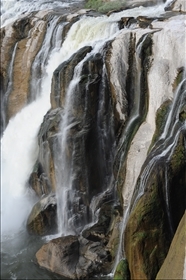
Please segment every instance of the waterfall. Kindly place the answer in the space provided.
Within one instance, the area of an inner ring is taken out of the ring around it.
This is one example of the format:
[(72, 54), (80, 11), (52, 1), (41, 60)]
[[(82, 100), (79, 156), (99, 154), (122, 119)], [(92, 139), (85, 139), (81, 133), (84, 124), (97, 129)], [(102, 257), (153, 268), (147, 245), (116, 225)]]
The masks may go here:
[[(17, 115), (10, 120), (1, 140), (2, 146), (1, 166), (2, 166), (2, 198), (2, 231), (4, 235), (10, 232), (20, 230), (33, 204), (31, 197), (34, 196), (27, 193), (29, 192), (26, 186), (31, 170), (32, 170), (38, 156), (38, 151), (37, 134), (44, 115), (50, 107), (50, 86), (53, 70), (55, 69), (55, 65), (49, 63), (46, 67), (46, 73), (41, 73), (42, 77), (41, 91), (36, 96), (36, 100), (32, 102), (21, 110)], [(45, 48), (42, 48), (37, 58), (36, 55), (35, 63), (37, 66), (41, 53), (48, 53), (50, 59), (49, 50), (51, 49), (50, 40), (45, 41)], [(10, 212), (10, 205), (15, 202), (17, 206), (17, 210), (12, 213)], [(56, 18), (54, 18), (53, 26), (49, 29), (54, 29), (57, 22)], [(55, 45), (59, 43), (57, 39), (53, 49), (54, 55), (56, 52)], [(31, 95), (36, 95), (34, 91)], [(18, 220), (19, 214), (20, 215), (19, 222)], [(37, 77), (38, 81), (41, 78)], [(8, 175), (12, 173), (12, 176)], [(9, 223), (6, 223), (8, 219)], [(17, 229), (15, 228), (17, 223)]]
[[(22, 267), (17, 273), (17, 258), (21, 260), (22, 266), (31, 267), (24, 263), (24, 256), (33, 244), (48, 241), (55, 236), (44, 238), (28, 237), (26, 230), (26, 220), (33, 206), (39, 199), (30, 188), (28, 181), (36, 162), (40, 159), (48, 168), (50, 159), (42, 150), (42, 140), (38, 143), (38, 133), (48, 115), (60, 107), (60, 123), (53, 138), (52, 146), (55, 183), (57, 204), (58, 236), (74, 235), (79, 238), (77, 242), (85, 242), (84, 231), (93, 227), (99, 221), (99, 212), (106, 200), (114, 201), (112, 211), (105, 214), (115, 219), (117, 214), (122, 220), (119, 225), (119, 242), (117, 254), (112, 257), (115, 262), (113, 272), (115, 272), (117, 263), (126, 255), (123, 247), (124, 233), (129, 216), (138, 201), (144, 193), (148, 181), (154, 168), (161, 159), (169, 161), (176, 146), (181, 132), (186, 130), (185, 124), (179, 121), (179, 115), (186, 102), (185, 77), (179, 84), (174, 95), (171, 91), (177, 70), (181, 66), (182, 50), (173, 46), (175, 57), (166, 48), (161, 58), (159, 43), (167, 31), (162, 29), (163, 21), (154, 21), (153, 27), (141, 28), (136, 24), (129, 29), (119, 30), (119, 20), (126, 17), (137, 18), (138, 16), (157, 17), (163, 15), (165, 3), (152, 7), (137, 7), (106, 15), (95, 14), (91, 11), (67, 16), (63, 8), (71, 7), (70, 1), (31, 1), (21, 0), (19, 1), (3, 1), (2, 24), (6, 31), (17, 18), (28, 16), (32, 19), (33, 27), (39, 16), (46, 24), (46, 32), (42, 44), (33, 61), (29, 65), (31, 74), (29, 83), (27, 104), (9, 121), (1, 139), (2, 152), (1, 157), (1, 185), (2, 249), (5, 274), (12, 279), (35, 277), (35, 272), (22, 272)], [(155, 113), (163, 101), (172, 97), (172, 104), (163, 131), (148, 154), (148, 150), (155, 128)], [(7, 90), (3, 97), (3, 106), (8, 102), (7, 97), (11, 94), (13, 83), (12, 72), (19, 42), (15, 41), (12, 57), (8, 69)], [(167, 175), (169, 170), (166, 165), (164, 174), (165, 182), (164, 190), (166, 211), (168, 215), (170, 228), (172, 228), (170, 208), (169, 183)], [(105, 246), (112, 234), (112, 218), (106, 231), (109, 239), (102, 239), (104, 234), (99, 232), (87, 239), (90, 243), (100, 239), (107, 252), (113, 248)], [(119, 48), (114, 49), (113, 42), (121, 36), (128, 35), (121, 43), (122, 47), (126, 44), (122, 59)], [(36, 267), (37, 277), (53, 279), (58, 279)], [(69, 80), (62, 84), (60, 71), (69, 65), (70, 70), (66, 75)], [(117, 191), (121, 194), (123, 201), (121, 213), (116, 207), (118, 202)], [(120, 62), (126, 64), (126, 73), (120, 73)], [(35, 266), (35, 260), (29, 256), (28, 262)], [(52, 97), (60, 102), (56, 106), (52, 104)], [(58, 89), (52, 87), (58, 77)], [(117, 55), (116, 64), (109, 58)], [(3, 107), (3, 120), (6, 124), (5, 109)], [(173, 61), (171, 66), (167, 63), (172, 55)], [(65, 93), (60, 97), (61, 84)], [(165, 94), (161, 87), (165, 80)], [(122, 82), (115, 83), (115, 79), (120, 78)], [(113, 64), (109, 73), (109, 63)], [(169, 27), (175, 25), (173, 20)], [(71, 70), (72, 77), (67, 76)], [(71, 1), (76, 4), (82, 1)], [(176, 59), (180, 50), (180, 58)], [(125, 97), (127, 105), (122, 101)], [(121, 189), (116, 190), (120, 183)], [(27, 35), (32, 37), (32, 31)], [(176, 38), (170, 38), (171, 43)], [(160, 53), (160, 63), (157, 58)], [(162, 35), (158, 37), (162, 30)], [(8, 264), (10, 258), (11, 265)]]
[[(58, 16), (54, 16), (51, 20), (46, 32), (47, 35), (45, 37), (40, 50), (36, 56), (34, 60), (34, 62), (32, 66), (32, 71), (31, 78), (32, 76), (30, 87), (31, 97), (30, 95), (30, 100), (34, 100), (41, 94), (43, 85), (44, 83), (43, 78), (44, 80), (47, 73), (46, 72), (46, 68), (48, 68), (52, 66), (50, 65), (47, 66), (49, 56), (50, 56), (51, 51), (55, 52), (59, 51), (62, 39), (61, 37), (63, 28), (64, 28), (65, 23), (59, 23), (59, 18)], [(49, 81), (50, 79), (51, 81), (51, 75), (50, 77)]]
[[(84, 119), (86, 119), (86, 113), (90, 105), (87, 97), (85, 95), (85, 105), (83, 117), (77, 118), (73, 112), (78, 105), (78, 97), (80, 100), (80, 91), (78, 87), (81, 78), (83, 65), (90, 58), (98, 53), (103, 53), (102, 49), (107, 40), (111, 39), (118, 29), (117, 24), (114, 22), (108, 23), (108, 19), (105, 17), (97, 18), (96, 20), (89, 17), (85, 17), (73, 25), (69, 31), (67, 37), (62, 46), (61, 53), (67, 52), (66, 46), (70, 45), (74, 48), (78, 49), (83, 46), (90, 45), (94, 48), (92, 51), (86, 55), (84, 59), (75, 67), (73, 79), (70, 83), (66, 93), (64, 110), (62, 114), (62, 120), (58, 139), (58, 143), (55, 156), (56, 160), (55, 168), (56, 172), (58, 211), (58, 221), (59, 231), (61, 235), (66, 235), (74, 232), (77, 233), (88, 223), (92, 221), (88, 219), (89, 206), (83, 206), (81, 195), (78, 190), (73, 189), (76, 181), (78, 181), (78, 170), (80, 166), (78, 168), (76, 161), (81, 165), (82, 164), (78, 158), (79, 157), (77, 149), (80, 149), (82, 154), (84, 154), (84, 148), (79, 145), (75, 138), (79, 138), (83, 140), (84, 134), (86, 135), (89, 128), (88, 128)], [(108, 137), (104, 128), (101, 128), (105, 123), (101, 117), (104, 104), (104, 96), (100, 97), (98, 113), (98, 130), (100, 141), (104, 141), (104, 138)], [(83, 128), (74, 135), (74, 140), (70, 140), (71, 131), (78, 126)], [(104, 143), (101, 143), (103, 150), (104, 152)], [(80, 210), (75, 209), (76, 207), (81, 208)], [(70, 148), (69, 141), (72, 141)], [(84, 172), (87, 173), (86, 166)], [(94, 20), (94, 25), (92, 24)]]
[[(152, 149), (152, 154), (149, 155), (150, 159), (147, 157), (147, 163), (142, 171), (141, 175), (139, 176), (140, 180), (139, 187), (137, 184), (135, 189), (133, 188), (134, 192), (131, 194), (130, 201), (126, 207), (124, 204), (124, 214), (122, 223), (120, 241), (118, 249), (117, 259), (116, 264), (124, 257), (125, 257), (125, 253), (122, 249), (124, 238), (123, 234), (130, 214), (134, 209), (137, 202), (144, 193), (148, 180), (150, 177), (154, 167), (158, 164), (159, 161), (167, 159), (167, 161), (170, 159), (178, 140), (181, 131), (185, 131), (186, 127), (185, 121), (182, 125), (179, 122), (179, 116), (180, 112), (184, 105), (186, 101), (186, 79), (184, 78), (180, 83), (176, 89), (175, 96), (173, 100), (172, 107), (167, 118), (163, 132), (160, 136), (156, 144), (154, 149)], [(170, 211), (169, 200), (169, 191), (167, 179), (167, 167), (165, 164), (165, 197), (167, 212), (169, 223), (171, 233), (173, 234), (173, 229)], [(116, 267), (115, 265), (114, 270), (115, 272)], [(162, 143), (162, 138), (164, 140)]]
[[(151, 172), (157, 163), (163, 159), (167, 158), (167, 161), (171, 156), (173, 151), (176, 145), (181, 131), (185, 131), (185, 124), (180, 126), (179, 119), (179, 114), (185, 103), (185, 79), (184, 77), (178, 86), (174, 95), (173, 104), (166, 121), (165, 127), (157, 142), (156, 141), (154, 151), (152, 147), (152, 151), (143, 164), (141, 174), (138, 174), (139, 177), (135, 177), (136, 175), (131, 179), (132, 170), (128, 169), (127, 174), (130, 179), (126, 178), (124, 183), (123, 190), (123, 199), (124, 203), (123, 208), (123, 215), (122, 222), (120, 226), (120, 239), (117, 256), (113, 270), (114, 274), (117, 265), (122, 258), (125, 258), (125, 253), (123, 249), (124, 239), (124, 234), (125, 230), (130, 214), (135, 207), (136, 204), (139, 199), (144, 193), (145, 188), (147, 184), (148, 179), (151, 175)], [(118, 153), (124, 160), (126, 156), (127, 134), (128, 125), (136, 118), (133, 117), (127, 122), (123, 131), (123, 139), (121, 141), (121, 147), (119, 144)], [(169, 223), (170, 229), (172, 228), (171, 219), (169, 211), (169, 192), (168, 187), (169, 186), (165, 185), (165, 197), (167, 210), (167, 214), (169, 217)], [(130, 147), (131, 151), (128, 152), (128, 159), (136, 151), (131, 149), (135, 143), (135, 141), (133, 138), (131, 147)], [(142, 130), (147, 125), (144, 121), (141, 126)], [(143, 41), (142, 40), (138, 47), (139, 50), (142, 45)], [(148, 130), (144, 133), (148, 140), (147, 132), (149, 129), (147, 126)], [(140, 178), (140, 182), (138, 186), (137, 182), (137, 178)], [(137, 134), (143, 136), (139, 129)], [(131, 167), (135, 169), (135, 161)], [(150, 112), (151, 108), (148, 108), (149, 112)], [(147, 147), (146, 150), (146, 157), (147, 155)], [(166, 171), (164, 176), (167, 176)], [(149, 116), (145, 119), (148, 120)], [(137, 49), (135, 53), (138, 53)], [(138, 74), (141, 71), (137, 71)], [(140, 141), (139, 143), (138, 143), (140, 148)], [(138, 104), (137, 102), (134, 104)], [(120, 166), (118, 170), (121, 168)], [(152, 91), (152, 84), (151, 89)], [(166, 183), (166, 177), (165, 180)]]
[[(14, 0), (8, 1), (10, 0), (3, 0), (2, 3), (2, 7), (1, 12), (2, 16), (1, 27), (2, 27), (9, 24), (13, 22), (17, 19), (30, 13), (34, 11), (52, 10), (56, 5), (56, 8), (61, 9), (69, 7), (69, 3), (68, 0), (66, 1), (61, 1), (57, 0), (53, 1), (48, 0), (48, 1), (43, 0), (37, 1), (36, 0), (32, 1), (21, 0), (21, 1)], [(77, 0), (75, 1), (71, 1), (73, 2), (77, 2), (79, 1)]]
[(5, 94), (4, 95), (4, 99), (1, 103), (1, 109), (2, 125), (2, 131), (4, 130), (7, 123), (6, 117), (6, 113), (5, 110), (8, 98), (9, 95), (12, 89), (12, 81), (13, 83), (12, 79), (13, 67), (16, 51), (17, 47), (17, 43), (16, 43), (13, 50), (12, 54), (12, 58), (10, 63), (8, 71), (8, 75), (9, 79), (7, 89)]

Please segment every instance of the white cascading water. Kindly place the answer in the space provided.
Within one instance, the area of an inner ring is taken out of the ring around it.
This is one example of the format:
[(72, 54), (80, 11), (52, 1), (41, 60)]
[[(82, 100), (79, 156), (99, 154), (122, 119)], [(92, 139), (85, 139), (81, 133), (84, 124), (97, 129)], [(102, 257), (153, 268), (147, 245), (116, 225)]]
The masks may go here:
[[(15, 117), (10, 120), (1, 140), (2, 148), (1, 160), (2, 174), (2, 179), (1, 183), (2, 189), (2, 197), (1, 195), (2, 203), (1, 211), (2, 219), (2, 231), (3, 235), (9, 233), (14, 233), (20, 230), (24, 225), (25, 220), (31, 208), (32, 200), (26, 186), (30, 173), (32, 170), (38, 155), (38, 151), (37, 134), (44, 115), (50, 107), (50, 87), (53, 70), (55, 70), (55, 66), (48, 64), (46, 68), (46, 73), (42, 80), (41, 91), (38, 98), (33, 102), (21, 110)], [(50, 48), (50, 39), (47, 46), (45, 44), (45, 50)], [(10, 205), (16, 205), (15, 210), (12, 212)], [(56, 24), (55, 20), (54, 24)]]
[[(110, 38), (118, 31), (117, 20), (126, 15), (132, 15), (136, 16), (141, 15), (151, 15), (163, 12), (162, 6), (155, 8), (150, 7), (146, 9), (142, 7), (129, 10), (114, 14), (109, 17), (104, 16), (95, 18), (91, 17), (84, 17), (74, 24), (68, 33), (68, 35), (60, 51), (53, 50), (52, 55), (50, 55), (46, 69), (46, 75), (42, 80), (41, 89), (42, 87), (41, 97), (26, 107), (13, 118), (8, 125), (8, 126), (4, 133), (2, 140), (2, 174), (18, 174), (15, 178), (12, 175), (13, 180), (9, 180), (10, 176), (8, 175), (8, 180), (5, 175), (2, 176), (2, 206), (8, 205), (6, 202), (6, 198), (9, 193), (13, 200), (12, 204), (14, 200), (14, 195), (11, 191), (16, 189), (15, 185), (19, 189), (15, 191), (17, 197), (25, 195), (25, 185), (28, 179), (29, 172), (31, 172), (37, 156), (37, 133), (40, 125), (45, 114), (50, 107), (50, 90), (52, 74), (59, 64), (66, 60), (76, 51), (82, 47), (88, 45), (94, 46), (99, 43)], [(8, 214), (8, 209), (2, 207), (2, 223), (5, 225), (2, 227), (2, 231), (6, 230), (6, 223), (3, 222), (6, 218)], [(13, 157), (15, 162), (11, 163), (7, 159), (12, 157), (11, 147), (12, 148), (12, 142), (16, 148), (17, 154)], [(14, 135), (14, 138), (10, 141), (8, 141), (9, 137), (8, 135)], [(21, 158), (20, 154), (24, 155), (25, 161)], [(19, 209), (20, 213), (24, 210)], [(6, 189), (3, 188), (6, 184)], [(26, 214), (22, 216), (25, 218)], [(25, 137), (25, 142), (23, 142)]]
[[(48, 60), (48, 64), (45, 70), (46, 75), (42, 79), (41, 90), (40, 97), (20, 111), (15, 117), (11, 119), (4, 133), (1, 141), (2, 147), (1, 163), (3, 176), (1, 180), (2, 192), (2, 205), (1, 209), (2, 221), (2, 231), (3, 235), (12, 232), (19, 230), (23, 224), (31, 207), (30, 203), (26, 203), (25, 207), (19, 202), (23, 201), (30, 200), (30, 195), (27, 194), (26, 184), (36, 160), (38, 151), (37, 140), (37, 134), (44, 115), (50, 107), (50, 91), (52, 74), (59, 64), (66, 60), (76, 51), (80, 48), (86, 45), (94, 45), (101, 40), (104, 41), (116, 33), (118, 29), (117, 24), (114, 20), (110, 21), (108, 17), (104, 16), (100, 18), (84, 17), (72, 26), (65, 41), (60, 51), (54, 49)], [(17, 210), (13, 212), (16, 213), (14, 217), (11, 213), (12, 212), (8, 206), (14, 204), (17, 200)], [(20, 214), (19, 222), (17, 220)], [(51, 43), (49, 39), (47, 43)], [(15, 228), (17, 224), (17, 230)]]
[[(44, 115), (50, 107), (50, 96), (51, 80), (53, 72), (59, 64), (66, 60), (76, 51), (83, 46), (92, 45), (93, 47), (111, 38), (115, 34), (119, 32), (116, 21), (125, 16), (132, 16), (137, 17), (138, 15), (151, 16), (157, 16), (164, 12), (164, 5), (160, 5), (156, 7), (143, 8), (142, 7), (124, 11), (119, 13), (113, 14), (109, 17), (105, 16), (95, 18), (83, 16), (77, 23), (73, 24), (60, 50), (59, 49), (59, 39), (57, 49), (54, 49), (48, 58), (48, 63), (45, 69), (46, 75), (42, 80), (40, 96), (34, 101), (21, 110), (17, 115), (10, 120), (1, 140), (2, 149), (1, 158), (1, 173), (2, 171), (1, 184), (2, 191), (1, 196), (1, 221), (2, 225), (1, 229), (3, 238), (16, 233), (25, 228), (25, 221), (32, 206), (35, 201), (35, 196), (27, 188), (27, 182), (38, 155), (37, 134)], [(22, 13), (37, 10), (52, 8), (55, 2), (46, 3), (46, 1), (42, 1), (43, 6), (37, 1), (28, 2), (22, 1), (15, 1), (13, 6), (11, 1), (3, 1), (3, 10), (2, 14), (3, 26), (18, 18)], [(66, 7), (70, 4), (66, 3), (61, 3), (61, 7)], [(9, 12), (5, 12), (5, 7), (10, 7)], [(11, 279), (17, 279), (13, 275)]]
[(5, 127), (6, 121), (5, 106), (4, 104), (5, 104), (10, 93), (12, 89), (12, 81), (13, 83), (12, 79), (13, 67), (16, 51), (17, 47), (17, 43), (16, 43), (13, 50), (12, 55), (11, 61), (8, 69), (8, 73), (9, 79), (7, 89), (4, 95), (4, 102), (3, 101), (1, 105), (3, 124), (3, 128)]
[[(109, 40), (119, 32), (118, 27), (116, 21), (120, 19), (122, 15), (134, 15), (136, 16), (142, 13), (145, 15), (149, 13), (152, 15), (155, 13), (154, 8), (150, 8), (146, 9), (140, 7), (135, 9), (114, 14), (109, 17), (104, 16), (95, 18), (85, 16), (74, 24), (69, 31), (67, 37), (62, 46), (60, 53), (56, 53), (56, 57), (61, 56), (60, 58), (62, 62), (62, 55), (66, 54), (65, 55), (66, 60), (76, 51), (81, 48), (85, 46), (92, 46), (94, 49), (90, 55), (95, 52), (96, 53), (103, 44), (108, 40)], [(73, 89), (74, 89), (80, 78), (80, 66), (75, 67), (79, 70), (75, 74), (73, 79), (67, 91), (66, 97), (65, 110), (61, 127), (60, 135), (62, 135), (62, 138), (58, 140), (61, 141), (62, 151), (58, 160), (61, 164), (63, 169), (62, 174), (60, 169), (56, 166), (57, 197), (58, 203), (58, 218), (59, 234), (62, 235), (70, 234), (74, 231), (70, 227), (70, 221), (67, 215), (67, 194), (71, 187), (73, 176), (67, 168), (65, 160), (65, 155), (66, 137), (68, 129), (68, 117), (72, 100), (74, 93)], [(158, 6), (155, 10), (160, 13), (163, 12), (162, 6), (160, 7)], [(71, 51), (69, 54), (69, 46), (71, 46)]]
[[(119, 244), (117, 257), (116, 261), (116, 265), (118, 264), (119, 260), (125, 257), (125, 253), (122, 248), (124, 240), (123, 233), (127, 223), (130, 213), (134, 208), (137, 202), (144, 193), (145, 188), (147, 181), (150, 176), (154, 166), (162, 158), (167, 157), (167, 160), (171, 158), (173, 150), (176, 145), (178, 141), (179, 137), (181, 131), (186, 131), (186, 121), (181, 126), (179, 123), (179, 114), (185, 103), (186, 99), (186, 88), (185, 86), (186, 82), (185, 77), (179, 85), (176, 91), (172, 106), (166, 121), (165, 127), (163, 132), (159, 139), (159, 143), (153, 152), (153, 156), (148, 163), (140, 176), (140, 182), (137, 195), (131, 208), (130, 200), (127, 206), (124, 206), (124, 213), (121, 231), (120, 242)], [(167, 184), (165, 183), (165, 191), (166, 205), (168, 212), (170, 211), (169, 202), (169, 192)], [(172, 231), (172, 226), (170, 214), (168, 213), (169, 225)], [(116, 267), (115, 265), (114, 270), (115, 272)], [(166, 182), (166, 177), (164, 181)], [(165, 176), (167, 175), (165, 172)], [(132, 199), (132, 193), (131, 196)], [(162, 141), (163, 138), (163, 143)]]

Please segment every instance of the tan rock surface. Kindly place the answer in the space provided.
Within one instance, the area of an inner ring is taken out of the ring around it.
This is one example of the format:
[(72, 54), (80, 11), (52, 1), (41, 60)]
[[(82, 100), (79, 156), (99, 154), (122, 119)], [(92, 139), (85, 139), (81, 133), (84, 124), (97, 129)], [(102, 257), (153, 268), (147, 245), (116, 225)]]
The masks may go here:
[(9, 120), (13, 116), (19, 111), (27, 104), (27, 100), (29, 95), (29, 84), (31, 73), (31, 66), (36, 55), (41, 46), (45, 34), (46, 22), (39, 20), (35, 25), (31, 31), (29, 37), (25, 38), (18, 42), (15, 56), (13, 74), (13, 84), (12, 91), (9, 97), (8, 106), (8, 110), (7, 114)]
[(160, 270), (157, 275), (156, 279), (158, 280), (167, 279), (184, 279), (183, 276), (184, 264), (186, 245), (186, 211), (183, 217), (180, 222), (171, 244), (169, 251), (165, 260)]

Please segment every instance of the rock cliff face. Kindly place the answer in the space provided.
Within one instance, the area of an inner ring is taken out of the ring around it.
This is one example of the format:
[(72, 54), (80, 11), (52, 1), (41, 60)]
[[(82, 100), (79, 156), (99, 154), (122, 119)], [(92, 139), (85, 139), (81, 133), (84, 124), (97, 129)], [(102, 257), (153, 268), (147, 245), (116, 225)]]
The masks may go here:
[(1, 45), (2, 54), (1, 61), (1, 75), (3, 92), (4, 98), (2, 106), (3, 111), (1, 120), (3, 121), (1, 127), (5, 128), (10, 118), (16, 114), (19, 111), (27, 104), (30, 97), (29, 95), (30, 81), (32, 69), (32, 64), (43, 42), (46, 30), (47, 22), (43, 14), (38, 13), (34, 16), (30, 15), (30, 17), (24, 17), (14, 23), (10, 26), (2, 28)]
[(186, 234), (185, 236), (186, 228), (186, 214), (184, 214), (179, 224), (174, 237), (171, 244), (169, 251), (165, 260), (160, 270), (157, 275), (156, 279), (184, 279), (186, 274), (185, 270), (183, 275), (183, 267), (185, 266), (184, 262), (185, 258), (185, 254)]
[[(80, 11), (73, 15), (60, 15), (56, 12), (33, 13), (2, 29), (2, 47), (3, 51), (1, 73), (3, 102), (2, 127), (5, 128), (9, 120), (27, 104), (39, 98), (45, 67), (50, 50), (57, 47), (53, 42), (58, 30), (61, 37), (57, 52), (61, 48), (62, 63), (54, 59), (54, 70), (52, 76), (50, 99), (51, 105), (44, 117), (38, 133), (38, 158), (28, 179), (30, 187), (35, 191), (40, 201), (34, 206), (27, 223), (29, 234), (44, 235), (60, 231), (63, 236), (52, 240), (41, 248), (36, 255), (39, 265), (70, 279), (86, 279), (97, 274), (109, 274), (120, 260), (114, 279), (155, 279), (166, 257), (173, 237), (185, 210), (186, 164), (186, 110), (185, 51), (182, 46), (185, 39), (185, 15), (168, 13), (155, 18), (143, 16), (118, 16), (114, 27), (117, 32), (107, 41), (100, 43), (101, 38), (96, 38), (93, 45), (94, 32), (85, 36), (88, 44), (80, 44), (75, 52), (65, 50), (65, 42), (72, 36), (69, 47), (76, 49), (74, 36), (80, 30), (82, 25), (87, 26), (92, 17), (91, 11)], [(110, 30), (107, 18), (103, 21), (94, 15), (98, 26), (95, 32), (106, 26)], [(167, 5), (167, 9), (177, 9), (175, 4)], [(176, 2), (181, 5), (180, 11), (184, 11), (184, 4), (180, 1)], [(164, 276), (163, 267), (156, 278)], [(47, 40), (51, 42), (47, 50), (45, 44)], [(91, 16), (82, 18), (81, 13)], [(108, 20), (113, 20), (112, 14)]]

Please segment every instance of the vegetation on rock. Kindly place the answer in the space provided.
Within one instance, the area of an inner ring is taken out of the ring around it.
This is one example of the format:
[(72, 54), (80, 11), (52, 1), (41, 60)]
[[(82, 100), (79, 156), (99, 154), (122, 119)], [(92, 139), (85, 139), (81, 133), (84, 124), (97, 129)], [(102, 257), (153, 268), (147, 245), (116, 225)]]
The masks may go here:
[(130, 280), (130, 273), (127, 260), (126, 259), (122, 259), (117, 266), (114, 276), (114, 280)]
[(171, 104), (172, 104), (171, 100), (166, 100), (157, 111), (156, 116), (156, 129), (152, 139), (151, 146), (150, 144), (149, 151), (150, 151), (153, 146), (163, 132), (165, 125), (166, 119), (168, 115), (170, 108)]
[(148, 184), (149, 188), (141, 198), (140, 198), (130, 216), (126, 229), (125, 236), (125, 240), (126, 256), (129, 263), (129, 267), (132, 279), (154, 279), (157, 273), (160, 268), (167, 253), (170, 242), (169, 229), (168, 231), (166, 214), (164, 208), (164, 203), (162, 194), (161, 183), (160, 185), (162, 175), (161, 168), (156, 167), (157, 171), (151, 174), (150, 180)]
[(88, 8), (97, 10), (99, 12), (103, 13), (107, 13), (113, 10), (117, 10), (117, 11), (124, 8), (126, 4), (126, 1), (124, 0), (120, 1), (114, 0), (116, 1), (111, 1), (95, 0), (88, 0), (86, 3), (85, 7)]

